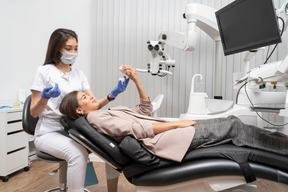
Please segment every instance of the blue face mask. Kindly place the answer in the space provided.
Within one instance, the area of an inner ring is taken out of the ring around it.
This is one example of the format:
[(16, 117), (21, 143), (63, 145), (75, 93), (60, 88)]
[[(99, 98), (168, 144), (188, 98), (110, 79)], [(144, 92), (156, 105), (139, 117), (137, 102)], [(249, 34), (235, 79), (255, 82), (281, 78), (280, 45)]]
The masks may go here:
[(62, 54), (61, 58), (60, 58), (63, 63), (66, 64), (74, 64), (78, 55), (78, 53), (60, 52), (62, 53)]

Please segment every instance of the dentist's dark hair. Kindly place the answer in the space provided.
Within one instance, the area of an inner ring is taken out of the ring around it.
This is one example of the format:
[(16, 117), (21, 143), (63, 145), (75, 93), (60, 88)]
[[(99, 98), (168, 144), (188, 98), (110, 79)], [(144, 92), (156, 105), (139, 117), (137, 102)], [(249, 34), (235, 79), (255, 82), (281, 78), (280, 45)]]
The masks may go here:
[(59, 108), (60, 112), (70, 119), (74, 119), (74, 120), (82, 116), (76, 113), (76, 109), (80, 106), (78, 104), (77, 95), (78, 91), (73, 91), (69, 93), (63, 98), (63, 99), (60, 104)]
[(57, 65), (60, 61), (61, 54), (60, 50), (64, 47), (65, 43), (71, 38), (75, 38), (78, 44), (78, 37), (76, 33), (72, 30), (68, 29), (60, 28), (58, 29), (56, 29), (51, 35), (49, 41), (47, 50), (46, 55), (45, 61), (43, 65), (50, 64), (52, 64)]

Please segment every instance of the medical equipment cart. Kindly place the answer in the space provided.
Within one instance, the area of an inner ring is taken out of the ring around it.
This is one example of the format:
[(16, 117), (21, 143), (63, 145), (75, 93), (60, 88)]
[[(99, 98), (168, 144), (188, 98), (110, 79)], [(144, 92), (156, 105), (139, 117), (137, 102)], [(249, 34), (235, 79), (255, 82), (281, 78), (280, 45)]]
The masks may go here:
[(16, 108), (0, 109), (0, 176), (3, 182), (8, 181), (9, 177), (8, 175), (17, 171), (23, 168), (27, 172), (30, 168), (28, 158), (29, 149), (28, 140), (28, 135), (23, 131), (22, 124), (22, 107), (18, 107)]

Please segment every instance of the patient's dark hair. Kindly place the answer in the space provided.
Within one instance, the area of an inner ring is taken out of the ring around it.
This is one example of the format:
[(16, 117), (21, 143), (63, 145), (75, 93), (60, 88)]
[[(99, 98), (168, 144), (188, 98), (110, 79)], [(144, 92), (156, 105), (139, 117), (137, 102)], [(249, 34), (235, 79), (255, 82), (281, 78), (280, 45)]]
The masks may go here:
[(76, 108), (79, 107), (77, 99), (77, 95), (78, 91), (72, 91), (64, 97), (60, 104), (59, 108), (60, 112), (69, 118), (74, 119), (74, 120), (82, 116), (76, 113)]

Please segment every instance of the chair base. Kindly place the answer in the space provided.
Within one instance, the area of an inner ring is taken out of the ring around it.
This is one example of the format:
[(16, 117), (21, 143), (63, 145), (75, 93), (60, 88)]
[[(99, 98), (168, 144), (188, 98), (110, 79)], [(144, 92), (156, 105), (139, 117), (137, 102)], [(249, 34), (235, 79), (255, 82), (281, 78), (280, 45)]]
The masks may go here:
[[(46, 192), (59, 191), (67, 192), (65, 191), (67, 191), (67, 187), (66, 189), (62, 189), (59, 187), (51, 189), (44, 191)], [(91, 192), (87, 189), (84, 189), (85, 192)]]
[(243, 176), (219, 176), (215, 177), (206, 177), (202, 179), (197, 179), (185, 182), (170, 185), (160, 186), (136, 186), (136, 191), (139, 192), (164, 192), (162, 191), (171, 192), (175, 192), (173, 191), (182, 192), (188, 192), (192, 191), (203, 192), (210, 192), (221, 191), (226, 192), (230, 191), (253, 192), (257, 192), (257, 185), (261, 181), (257, 181), (247, 184)]
[(47, 192), (58, 191), (62, 191), (66, 192), (66, 189), (62, 189), (59, 187), (55, 188), (54, 188), (44, 191)]

